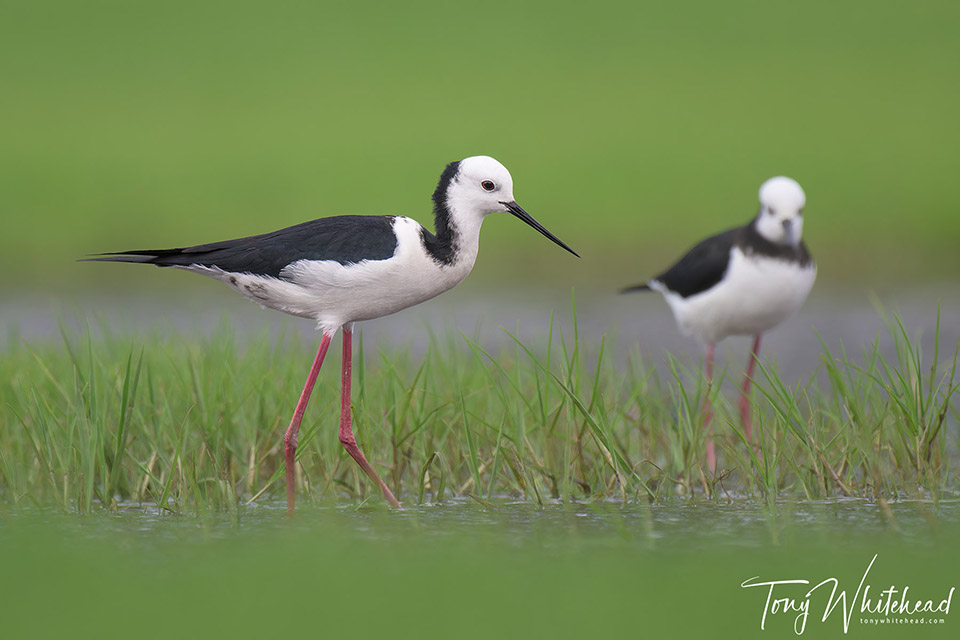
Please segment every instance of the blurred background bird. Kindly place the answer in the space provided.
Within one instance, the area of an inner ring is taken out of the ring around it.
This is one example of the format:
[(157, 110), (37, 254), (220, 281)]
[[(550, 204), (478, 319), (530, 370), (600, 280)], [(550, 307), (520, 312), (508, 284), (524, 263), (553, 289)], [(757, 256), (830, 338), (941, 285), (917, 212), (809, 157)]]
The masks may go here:
[[(754, 339), (742, 385), (739, 404), (742, 424), (746, 440), (752, 441), (752, 423), (749, 394), (762, 335), (798, 311), (809, 294), (816, 278), (817, 269), (802, 239), (805, 193), (797, 182), (787, 177), (775, 177), (764, 182), (759, 191), (760, 209), (748, 224), (728, 230), (703, 240), (691, 249), (670, 268), (646, 283), (626, 288), (623, 292), (652, 290), (661, 293), (669, 304), (680, 330), (699, 339), (706, 347), (705, 373), (708, 383), (712, 382), (716, 342), (732, 335), (752, 335)], [(704, 408), (704, 423), (707, 428), (707, 463), (712, 473), (716, 471), (716, 454), (709, 427), (713, 413), (707, 393)]]

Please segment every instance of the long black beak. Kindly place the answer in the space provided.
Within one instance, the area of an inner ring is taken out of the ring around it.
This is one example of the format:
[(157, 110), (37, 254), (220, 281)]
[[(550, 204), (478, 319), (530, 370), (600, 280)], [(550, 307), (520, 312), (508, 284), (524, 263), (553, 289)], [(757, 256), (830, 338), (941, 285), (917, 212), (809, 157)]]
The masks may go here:
[(506, 207), (510, 213), (538, 231), (543, 235), (572, 254), (579, 258), (580, 256), (571, 248), (555, 236), (538, 222), (519, 205), (514, 201), (500, 203)]

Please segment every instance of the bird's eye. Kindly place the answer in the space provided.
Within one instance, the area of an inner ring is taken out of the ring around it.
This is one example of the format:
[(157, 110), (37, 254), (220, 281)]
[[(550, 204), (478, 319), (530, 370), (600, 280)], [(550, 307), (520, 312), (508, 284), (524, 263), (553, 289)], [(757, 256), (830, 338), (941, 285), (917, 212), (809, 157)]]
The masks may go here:
[(776, 216), (775, 211), (773, 208), (769, 208), (768, 211), (769, 215), (774, 216), (775, 214)]
[(484, 190), (489, 191), (493, 191), (496, 187), (496, 186), (493, 181), (486, 180), (481, 182), (481, 185)]

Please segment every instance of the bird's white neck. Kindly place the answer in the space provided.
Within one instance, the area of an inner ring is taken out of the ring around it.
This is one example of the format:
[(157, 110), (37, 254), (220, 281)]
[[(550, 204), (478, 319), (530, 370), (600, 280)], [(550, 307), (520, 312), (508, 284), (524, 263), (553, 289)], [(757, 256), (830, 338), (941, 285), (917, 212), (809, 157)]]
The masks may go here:
[(479, 244), (479, 236), (484, 216), (476, 211), (466, 203), (454, 198), (436, 199), (434, 211), (435, 215), (435, 234), (424, 233), (425, 248), (433, 260), (443, 267), (467, 266), (467, 272), (472, 267), (478, 254)]

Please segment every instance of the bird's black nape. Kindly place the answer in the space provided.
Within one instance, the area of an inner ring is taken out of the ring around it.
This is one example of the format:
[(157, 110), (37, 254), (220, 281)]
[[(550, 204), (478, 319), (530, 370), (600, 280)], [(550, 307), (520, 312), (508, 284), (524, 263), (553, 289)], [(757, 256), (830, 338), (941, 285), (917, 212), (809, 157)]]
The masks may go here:
[(448, 265), (454, 263), (457, 243), (455, 230), (451, 224), (451, 217), (447, 198), (449, 186), (456, 178), (459, 172), (461, 161), (449, 162), (442, 173), (432, 197), (434, 205), (435, 236), (424, 229), (421, 230), (421, 239), (426, 250), (437, 263), (443, 265)]
[(451, 182), (455, 179), (459, 172), (461, 161), (456, 161), (448, 163), (441, 175), (432, 197), (434, 205), (434, 213), (438, 221), (442, 215), (449, 219), (449, 212), (447, 200), (447, 192)]

